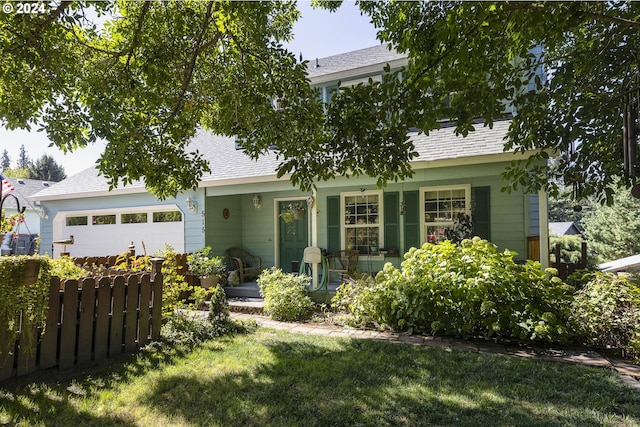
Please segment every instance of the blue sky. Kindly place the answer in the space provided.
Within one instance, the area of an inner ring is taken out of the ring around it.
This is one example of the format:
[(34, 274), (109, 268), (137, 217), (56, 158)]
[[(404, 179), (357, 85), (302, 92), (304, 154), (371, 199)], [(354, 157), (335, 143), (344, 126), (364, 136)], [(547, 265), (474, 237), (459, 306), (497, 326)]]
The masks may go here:
[[(353, 1), (346, 1), (338, 11), (333, 13), (323, 10), (317, 10), (312, 8), (309, 1), (302, 0), (297, 3), (303, 17), (294, 25), (295, 39), (286, 45), (297, 57), (301, 52), (303, 59), (311, 61), (315, 59), (372, 46), (379, 44), (375, 37), (376, 31), (368, 18), (362, 16)], [(13, 167), (19, 155), (20, 146), (24, 144), (28, 156), (32, 159), (40, 158), (44, 154), (49, 154), (60, 164), (65, 168), (66, 175), (70, 176), (85, 169), (94, 163), (104, 148), (104, 144), (98, 143), (73, 153), (66, 154), (54, 147), (48, 147), (49, 142), (45, 134), (40, 132), (10, 131), (0, 128), (0, 153), (7, 148)]]

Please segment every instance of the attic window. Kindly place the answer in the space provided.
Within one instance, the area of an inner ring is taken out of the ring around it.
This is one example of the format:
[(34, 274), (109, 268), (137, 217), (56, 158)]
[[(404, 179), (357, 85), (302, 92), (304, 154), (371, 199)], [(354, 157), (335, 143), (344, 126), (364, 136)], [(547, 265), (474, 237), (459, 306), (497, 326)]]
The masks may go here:
[(25, 183), (24, 179), (20, 178), (17, 180), (17, 183), (21, 184), (25, 184)]
[(49, 185), (50, 185), (48, 181), (43, 181), (42, 185), (45, 187), (49, 187)]

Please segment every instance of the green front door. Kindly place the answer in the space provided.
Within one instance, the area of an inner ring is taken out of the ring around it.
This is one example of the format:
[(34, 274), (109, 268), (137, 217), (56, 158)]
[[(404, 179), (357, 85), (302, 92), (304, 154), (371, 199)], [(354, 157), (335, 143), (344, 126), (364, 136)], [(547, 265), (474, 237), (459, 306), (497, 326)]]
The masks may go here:
[[(281, 201), (278, 203), (279, 233), (279, 256), (281, 269), (286, 272), (292, 272), (292, 261), (296, 261), (301, 262), (304, 250), (308, 245), (308, 221), (309, 215), (307, 206), (305, 201)], [(288, 211), (288, 206), (293, 203), (299, 204), (304, 207), (303, 213), (304, 217), (301, 219), (294, 219), (290, 222), (286, 222), (281, 213)]]

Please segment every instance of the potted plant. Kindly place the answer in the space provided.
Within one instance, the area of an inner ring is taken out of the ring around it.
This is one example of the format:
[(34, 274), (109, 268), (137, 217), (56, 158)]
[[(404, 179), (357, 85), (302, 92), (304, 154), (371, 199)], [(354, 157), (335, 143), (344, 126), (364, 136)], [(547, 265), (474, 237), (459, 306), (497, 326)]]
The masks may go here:
[(217, 285), (220, 279), (220, 276), (225, 272), (225, 265), (222, 257), (214, 257), (210, 256), (211, 248), (208, 246), (199, 249), (194, 253), (187, 255), (187, 264), (190, 274), (199, 277), (201, 286), (205, 289)]
[(280, 216), (283, 220), (284, 222), (288, 224), (293, 222), (294, 218), (293, 214), (290, 210), (286, 210), (280, 214)]
[(292, 213), (294, 221), (295, 220), (300, 220), (304, 219), (305, 211), (303, 206), (302, 203), (290, 203), (288, 207), (290, 212)]

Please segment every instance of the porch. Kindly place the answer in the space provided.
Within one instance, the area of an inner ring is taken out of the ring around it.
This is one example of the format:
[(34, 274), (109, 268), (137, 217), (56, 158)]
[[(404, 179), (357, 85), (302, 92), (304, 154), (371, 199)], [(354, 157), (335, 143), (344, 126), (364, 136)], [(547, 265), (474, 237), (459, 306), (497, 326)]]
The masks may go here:
[[(249, 300), (262, 300), (257, 282), (253, 281), (248, 281), (237, 286), (232, 287), (228, 286), (224, 286), (225, 293), (228, 299), (235, 299), (239, 300), (244, 299)], [(327, 299), (331, 299), (335, 294), (338, 287), (342, 283), (338, 282), (332, 282), (327, 285), (327, 291), (323, 290), (313, 291), (311, 295), (316, 294), (324, 301), (326, 293)]]

